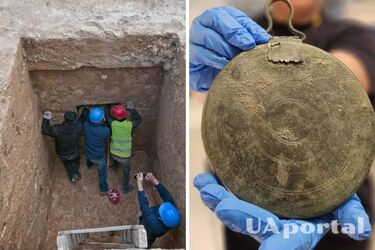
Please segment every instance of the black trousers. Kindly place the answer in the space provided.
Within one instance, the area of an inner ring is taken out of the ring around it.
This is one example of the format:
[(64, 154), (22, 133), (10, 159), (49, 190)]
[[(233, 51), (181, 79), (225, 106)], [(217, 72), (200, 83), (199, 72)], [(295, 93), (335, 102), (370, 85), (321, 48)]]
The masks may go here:
[(80, 175), (79, 170), (79, 165), (80, 159), (78, 156), (77, 158), (69, 160), (62, 160), (63, 163), (66, 169), (69, 179), (72, 179), (74, 175), (75, 176)]
[(130, 184), (130, 180), (131, 164), (131, 160), (130, 156), (129, 158), (120, 157), (115, 155), (112, 155), (113, 163), (112, 165), (114, 169), (116, 169), (121, 168), (123, 172), (123, 190), (125, 190), (125, 191), (129, 188)]

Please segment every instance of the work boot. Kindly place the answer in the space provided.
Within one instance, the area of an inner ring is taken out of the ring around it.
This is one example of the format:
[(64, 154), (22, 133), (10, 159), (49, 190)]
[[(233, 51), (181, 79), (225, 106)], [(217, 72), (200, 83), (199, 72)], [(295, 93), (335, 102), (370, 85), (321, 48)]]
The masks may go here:
[(95, 164), (93, 163), (89, 160), (87, 158), (86, 163), (86, 164), (89, 169)]
[(100, 196), (104, 196), (107, 195), (110, 189), (107, 189), (109, 190), (102, 192), (104, 191), (100, 191)]
[(130, 184), (127, 188), (122, 188), (122, 193), (125, 194), (129, 193), (135, 190), (135, 187), (134, 186)]

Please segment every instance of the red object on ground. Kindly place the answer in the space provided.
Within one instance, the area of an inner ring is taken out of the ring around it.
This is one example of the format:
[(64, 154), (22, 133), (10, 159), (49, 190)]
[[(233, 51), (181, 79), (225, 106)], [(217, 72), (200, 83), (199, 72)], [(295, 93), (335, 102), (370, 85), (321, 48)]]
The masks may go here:
[(111, 116), (117, 119), (121, 120), (125, 118), (126, 118), (127, 114), (125, 107), (121, 105), (116, 105), (111, 108)]
[(113, 188), (108, 192), (108, 196), (111, 202), (115, 204), (117, 204), (120, 200), (120, 194), (118, 190), (114, 188)]

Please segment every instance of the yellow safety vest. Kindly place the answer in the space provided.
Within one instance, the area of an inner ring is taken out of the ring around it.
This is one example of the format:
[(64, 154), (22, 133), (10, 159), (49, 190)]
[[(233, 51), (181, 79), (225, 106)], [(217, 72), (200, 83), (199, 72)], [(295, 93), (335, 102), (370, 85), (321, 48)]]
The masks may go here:
[(112, 131), (112, 135), (111, 139), (110, 150), (111, 154), (122, 157), (126, 157), (127, 158), (131, 156), (132, 142), (132, 122), (127, 120), (122, 121), (122, 122), (116, 120), (114, 121), (113, 121), (111, 125)]

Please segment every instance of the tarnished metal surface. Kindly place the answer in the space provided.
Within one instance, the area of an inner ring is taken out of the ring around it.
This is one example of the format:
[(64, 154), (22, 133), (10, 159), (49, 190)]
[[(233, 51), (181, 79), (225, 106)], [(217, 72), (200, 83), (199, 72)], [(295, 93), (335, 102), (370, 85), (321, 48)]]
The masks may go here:
[(375, 157), (375, 115), (367, 95), (354, 75), (344, 65), (329, 54), (315, 47), (285, 38), (274, 38), (280, 40), (284, 51), (293, 51), (298, 46), (303, 60), (283, 62), (283, 57), (279, 60), (269, 60), (269, 45), (276, 41), (272, 39), (269, 44), (261, 45), (248, 52), (241, 53), (226, 66), (215, 79), (209, 93), (204, 109), (202, 123), (202, 135), (208, 157), (214, 171), (225, 187), (242, 199), (269, 210), (282, 217), (307, 218), (322, 215), (332, 210), (356, 192), (367, 174)]
[[(302, 52), (301, 49), (301, 44), (302, 44), (300, 39), (293, 37), (274, 37), (268, 44), (268, 60), (275, 63), (279, 62), (292, 63), (301, 63), (304, 61), (304, 57)], [(290, 46), (286, 44), (288, 43), (292, 43), (292, 45)], [(289, 48), (293, 47), (293, 49), (292, 50)]]

